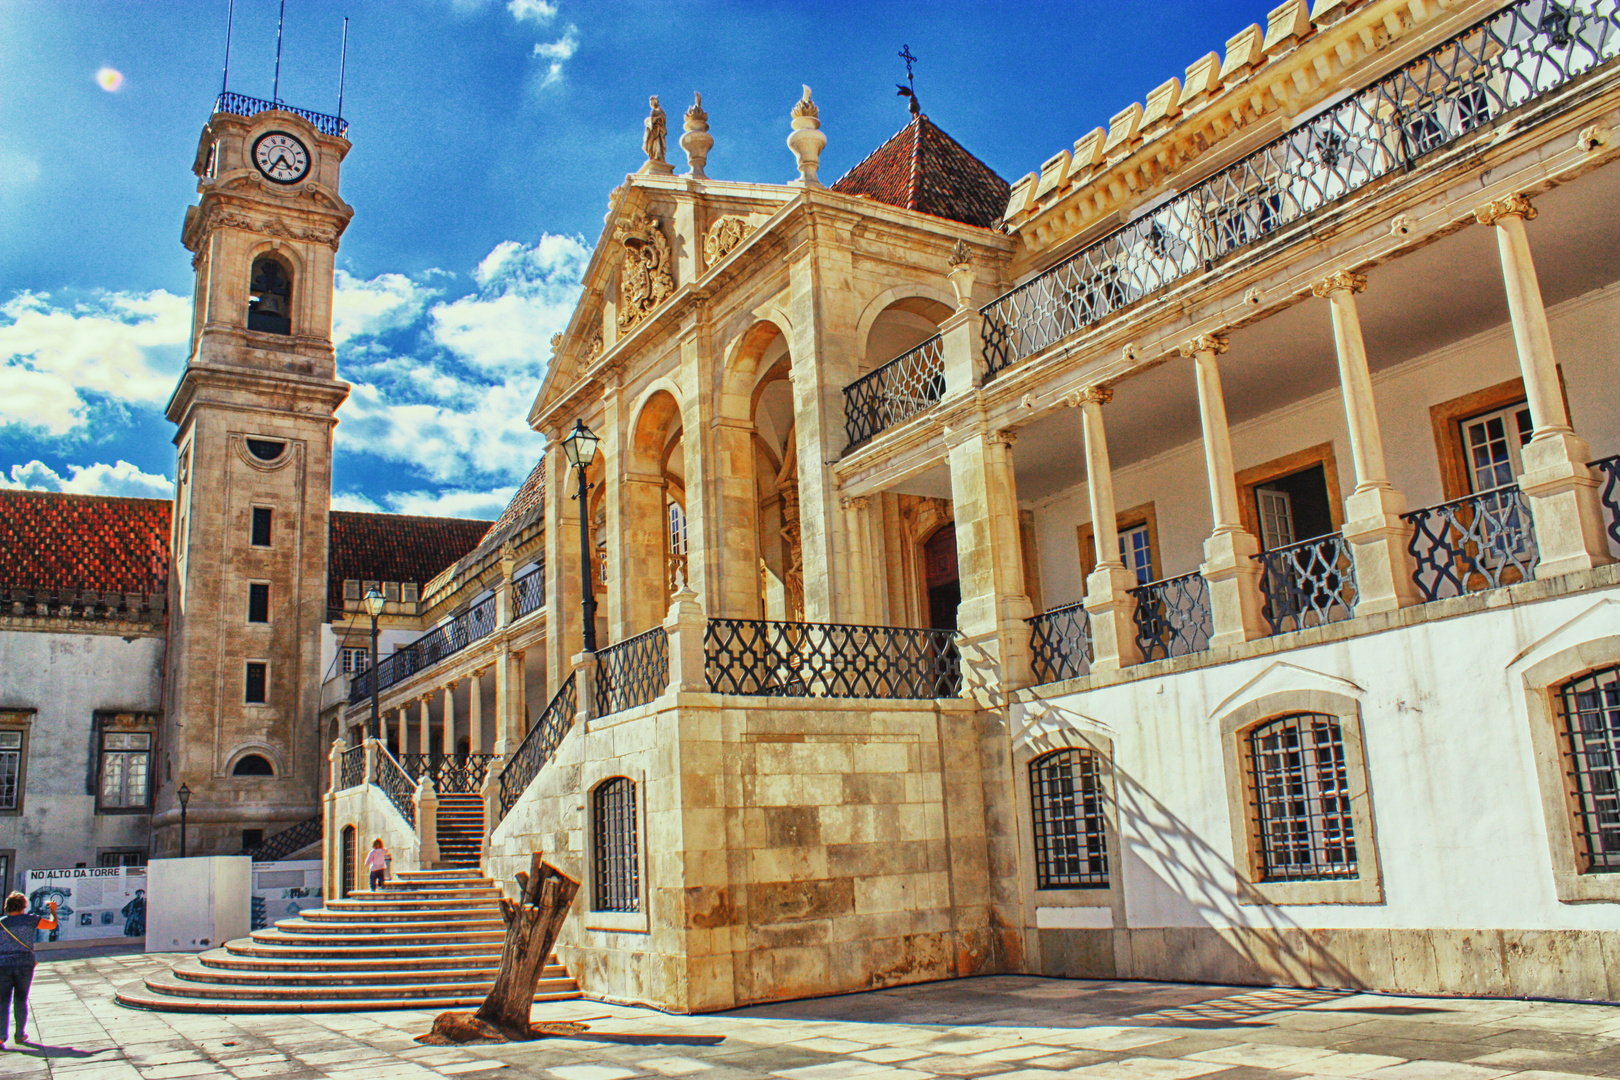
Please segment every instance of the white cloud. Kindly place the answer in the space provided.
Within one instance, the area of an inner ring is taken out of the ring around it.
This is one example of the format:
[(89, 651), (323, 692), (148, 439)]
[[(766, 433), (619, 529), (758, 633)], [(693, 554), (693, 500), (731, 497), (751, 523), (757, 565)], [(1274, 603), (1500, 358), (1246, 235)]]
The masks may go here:
[(557, 6), (544, 0), (509, 0), (507, 7), (514, 19), (520, 22), (530, 20), (541, 23), (547, 22), (556, 16)]
[(561, 78), (564, 63), (576, 53), (579, 42), (577, 27), (571, 24), (567, 28), (562, 37), (551, 43), (537, 43), (534, 47), (534, 55), (550, 61), (547, 71), (541, 82), (541, 86), (547, 86)]
[(485, 490), (455, 489), (440, 491), (425, 490), (391, 493), (384, 497), (385, 505), (355, 491), (333, 495), (332, 508), (343, 511), (384, 512), (421, 516), (453, 517), (495, 520), (515, 494), (518, 486), (512, 485)]
[(354, 337), (375, 335), (407, 326), (419, 317), (425, 305), (439, 291), (420, 284), (403, 274), (385, 273), (370, 279), (359, 279), (339, 268), (336, 273), (333, 303), (333, 343), (340, 347)]
[(121, 459), (112, 465), (97, 463), (89, 466), (69, 465), (70, 476), (67, 480), (39, 459), (11, 466), (9, 479), (0, 473), (0, 488), (5, 488), (111, 496), (155, 498), (173, 498), (173, 482), (163, 475), (145, 473), (136, 466)]
[(105, 293), (91, 303), (65, 308), (51, 306), (48, 294), (22, 291), (0, 307), (0, 372), (7, 392), (0, 396), (0, 425), (17, 424), (60, 437), (82, 427), (88, 420), (92, 395), (124, 404), (164, 405), (173, 389), (183, 364), (191, 327), (191, 301), (157, 290), (145, 294)]

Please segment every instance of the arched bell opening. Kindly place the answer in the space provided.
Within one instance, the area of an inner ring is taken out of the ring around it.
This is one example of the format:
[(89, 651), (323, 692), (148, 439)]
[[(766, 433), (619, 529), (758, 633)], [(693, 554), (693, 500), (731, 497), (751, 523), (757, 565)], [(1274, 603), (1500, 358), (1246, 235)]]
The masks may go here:
[(251, 267), (248, 312), (248, 329), (256, 331), (290, 336), (292, 330), (292, 318), (293, 272), (278, 256), (266, 253), (255, 259)]

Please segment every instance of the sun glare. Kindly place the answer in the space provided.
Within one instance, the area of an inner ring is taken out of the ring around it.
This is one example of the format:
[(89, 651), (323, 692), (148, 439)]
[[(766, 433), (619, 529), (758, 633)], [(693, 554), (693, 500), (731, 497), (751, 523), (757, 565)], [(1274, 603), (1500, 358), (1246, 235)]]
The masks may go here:
[(117, 92), (121, 87), (124, 81), (124, 75), (119, 71), (110, 67), (102, 67), (95, 75), (96, 82), (102, 89), (108, 92)]

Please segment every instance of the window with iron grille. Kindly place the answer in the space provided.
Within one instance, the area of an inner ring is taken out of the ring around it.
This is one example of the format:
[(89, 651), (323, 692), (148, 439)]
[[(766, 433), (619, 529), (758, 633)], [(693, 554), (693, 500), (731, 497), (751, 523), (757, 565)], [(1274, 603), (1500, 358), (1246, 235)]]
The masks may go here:
[(1264, 722), (1251, 730), (1247, 738), (1262, 881), (1279, 881), (1354, 878), (1359, 874), (1343, 738), (1338, 718), (1324, 714), (1302, 713)]
[(1037, 889), (1105, 888), (1109, 886), (1106, 832), (1096, 753), (1082, 749), (1065, 749), (1045, 755), (1029, 764), (1033, 818)]
[(593, 910), (632, 912), (639, 911), (639, 883), (635, 783), (627, 777), (613, 777), (599, 784), (593, 794)]
[(143, 849), (115, 849), (101, 851), (98, 855), (97, 863), (98, 867), (108, 868), (117, 867), (140, 867), (148, 865), (148, 853)]
[(23, 732), (14, 730), (0, 730), (0, 810), (14, 810), (18, 808), (21, 790)]
[(344, 647), (341, 651), (341, 669), (343, 674), (353, 674), (363, 672), (370, 668), (370, 652), (369, 647)]
[(148, 733), (110, 730), (102, 732), (98, 811), (144, 809), (150, 806), (150, 776), (152, 735)]
[(1611, 667), (1585, 675), (1564, 685), (1560, 694), (1567, 776), (1570, 780), (1581, 873), (1620, 873), (1620, 758), (1620, 667)]

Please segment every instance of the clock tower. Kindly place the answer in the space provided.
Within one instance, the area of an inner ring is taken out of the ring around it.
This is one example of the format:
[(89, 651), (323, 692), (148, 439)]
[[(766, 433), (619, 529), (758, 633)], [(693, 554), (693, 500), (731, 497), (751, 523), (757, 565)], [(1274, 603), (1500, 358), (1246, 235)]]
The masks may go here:
[(177, 448), (164, 723), (159, 756), (154, 853), (181, 853), (181, 787), (186, 788), (186, 854), (236, 854), (246, 845), (318, 814), (322, 753), (317, 724), (322, 679), (320, 633), (326, 615), (332, 431), (349, 386), (337, 379), (331, 325), (335, 253), (353, 210), (339, 197), (339, 171), (349, 147), (342, 120), (226, 93), (202, 133), (195, 164), (200, 200), (186, 212), (182, 238), (196, 269), (193, 327), (188, 364), (167, 407)]

